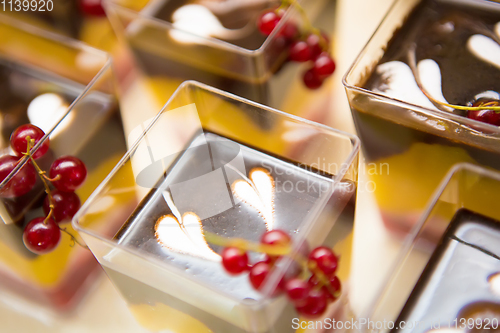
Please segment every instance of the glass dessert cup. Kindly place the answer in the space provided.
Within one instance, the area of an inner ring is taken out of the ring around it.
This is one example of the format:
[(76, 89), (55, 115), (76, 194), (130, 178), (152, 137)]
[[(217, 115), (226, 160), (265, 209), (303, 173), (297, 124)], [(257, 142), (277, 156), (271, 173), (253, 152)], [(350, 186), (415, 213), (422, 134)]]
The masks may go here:
[[(477, 331), (484, 329), (498, 330), (500, 316), (498, 304), (500, 297), (498, 286), (498, 274), (500, 267), (498, 260), (500, 231), (500, 213), (496, 206), (500, 196), (500, 173), (467, 163), (462, 163), (453, 167), (442, 182), (420, 221), (416, 226), (388, 280), (366, 317), (372, 321), (371, 326), (366, 323), (361, 330), (365, 332), (374, 330), (387, 332), (400, 327), (399, 331), (416, 333), (442, 329), (447, 330), (451, 329)], [(404, 322), (406, 327), (399, 326)]]
[[(328, 114), (328, 87), (333, 80), (327, 79), (319, 90), (306, 89), (302, 81), (302, 74), (310, 65), (295, 63), (287, 63), (288, 53), (288, 45), (283, 36), (284, 30), (291, 25), (303, 26), (302, 18), (294, 7), (289, 8), (272, 34), (266, 38), (257, 28), (257, 20), (262, 11), (273, 8), (280, 3), (276, 1), (214, 1), (210, 0), (190, 1), (179, 0), (171, 1), (147, 1), (139, 2), (124, 0), (112, 0), (105, 3), (108, 14), (118, 36), (125, 40), (140, 70), (139, 74), (148, 89), (154, 97), (156, 107), (148, 117), (152, 117), (166, 102), (179, 85), (185, 80), (195, 80), (248, 99), (315, 121), (324, 122)], [(328, 0), (300, 1), (313, 25), (331, 35), (333, 30), (335, 2)], [(186, 12), (194, 8), (194, 13)], [(173, 16), (179, 17), (173, 22)]]
[[(428, 99), (418, 86), (415, 71), (420, 75), (420, 83), (437, 101), (463, 106), (483, 93), (498, 97), (494, 91), (500, 91), (496, 73), (500, 73), (498, 66), (486, 62), (469, 49), (479, 34), (499, 34), (498, 23), (493, 27), (492, 22), (500, 21), (500, 4), (489, 1), (396, 1), (379, 27), (344, 78), (344, 83), (358, 133), (362, 142), (364, 155), (368, 165), (378, 166), (370, 176), (376, 186), (375, 194), (386, 228), (396, 234), (407, 234), (423, 211), (427, 200), (449, 168), (456, 163), (467, 162), (500, 169), (500, 127), (467, 118), (466, 111), (453, 110)], [(411, 69), (410, 49), (416, 45), (415, 61), (416, 70)], [(470, 14), (474, 23), (483, 24), (481, 32), (464, 17)]]
[(113, 30), (100, 3), (100, 0), (38, 0), (36, 1), (23, 1), (2, 4), (3, 8), (3, 12), (17, 19), (46, 30), (62, 34), (69, 37), (80, 40), (94, 47), (110, 52), (114, 49), (116, 42)]
[[(43, 170), (48, 171), (53, 161), (61, 156), (74, 155), (85, 163), (87, 170), (87, 180), (76, 192), (82, 204), (126, 151), (125, 139), (113, 86), (111, 62), (107, 54), (75, 41), (45, 32), (4, 15), (0, 15), (0, 84), (2, 93), (0, 97), (1, 133), (0, 147), (1, 155), (13, 155), (9, 139), (12, 132), (21, 125), (31, 123), (41, 128), (46, 134), (35, 148), (41, 147), (50, 137), (50, 148), (44, 156), (38, 159), (38, 163)], [(71, 247), (71, 238), (62, 234), (60, 244), (53, 252), (42, 255), (34, 255), (23, 245), (23, 229), (30, 220), (43, 215), (44, 186), (38, 176), (34, 186), (28, 192), (16, 197), (10, 192), (12, 181), (19, 178), (30, 163), (24, 155), (12, 171), (0, 184), (0, 287), (51, 308), (62, 311), (71, 309), (84, 294), (86, 289), (99, 271), (98, 265), (89, 251), (78, 246)], [(67, 223), (60, 226), (77, 235)]]
[[(268, 297), (291, 263), (287, 256), (264, 282), (263, 293), (256, 292), (248, 282), (248, 273), (238, 276), (230, 276), (224, 271), (220, 262), (221, 247), (208, 242), (207, 232), (228, 238), (238, 237), (256, 243), (267, 229), (281, 229), (291, 235), (294, 252), (308, 243), (311, 249), (321, 244), (332, 248), (340, 258), (338, 276), (342, 283), (342, 296), (327, 309), (326, 317), (344, 318), (349, 316), (347, 299), (357, 178), (358, 138), (325, 126), (304, 120), (193, 81), (188, 81), (182, 84), (154, 120), (136, 128), (129, 136), (129, 143), (137, 139), (129, 151), (72, 220), (73, 224), (127, 302), (136, 319), (149, 330), (160, 330), (214, 332), (286, 332), (291, 330), (292, 319), (299, 316), (284, 296)], [(251, 262), (263, 258), (256, 253), (252, 253)], [(124, 191), (122, 183), (133, 184)]]

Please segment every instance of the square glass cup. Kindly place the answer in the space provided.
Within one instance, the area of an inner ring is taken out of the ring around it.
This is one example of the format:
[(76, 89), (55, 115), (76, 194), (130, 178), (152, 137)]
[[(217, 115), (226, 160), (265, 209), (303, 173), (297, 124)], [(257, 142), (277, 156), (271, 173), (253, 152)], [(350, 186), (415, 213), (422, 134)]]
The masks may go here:
[[(393, 233), (403, 235), (408, 233), (421, 215), (428, 199), (451, 166), (461, 162), (475, 163), (483, 166), (500, 169), (500, 128), (433, 107), (429, 101), (424, 106), (414, 97), (421, 92), (407, 93), (405, 98), (394, 98), (385, 93), (366, 88), (367, 81), (376, 70), (378, 64), (386, 53), (393, 37), (404, 33), (405, 41), (409, 40), (411, 32), (407, 27), (410, 13), (418, 6), (424, 3), (462, 6), (474, 10), (486, 11), (489, 19), (496, 16), (500, 22), (500, 4), (490, 1), (444, 1), (396, 0), (374, 34), (343, 79), (358, 134), (362, 142), (363, 150), (367, 163), (367, 172), (375, 185), (375, 195), (385, 226)], [(463, 83), (462, 91), (468, 85), (460, 79), (470, 80), (475, 85), (480, 76), (472, 71), (464, 75), (461, 68), (459, 79), (443, 76), (443, 93), (452, 103), (466, 105), (465, 101), (460, 101), (459, 89), (451, 88), (453, 81)], [(403, 76), (394, 77), (395, 89), (411, 85), (397, 79)], [(400, 49), (400, 62), (410, 62), (404, 56)], [(443, 69), (444, 60), (436, 60)], [(391, 60), (396, 51), (392, 49), (389, 57)], [(489, 70), (492, 76), (497, 69), (493, 68)], [(434, 37), (443, 40), (437, 32)], [(474, 80), (467, 75), (474, 73)], [(439, 45), (434, 50), (439, 51)], [(448, 60), (448, 74), (450, 68)]]
[(383, 288), (364, 318), (370, 318), (372, 324), (365, 323), (360, 330), (364, 332), (390, 332), (395, 326), (398, 331), (419, 333), (431, 330), (463, 329), (478, 330), (482, 328), (496, 330), (499, 325), (499, 312), (498, 301), (500, 297), (498, 283), (500, 245), (500, 212), (496, 206), (500, 197), (500, 173), (471, 164), (463, 163), (454, 166), (445, 177), (405, 245)]
[[(153, 120), (137, 127), (130, 135), (131, 148), (73, 219), (73, 224), (129, 305), (130, 310), (141, 324), (152, 330), (170, 330), (210, 332), (291, 332), (293, 317), (300, 317), (283, 295), (276, 297), (269, 296), (285, 273), (294, 267), (286, 256), (265, 280), (260, 294), (249, 285), (248, 271), (239, 276), (231, 276), (223, 270), (220, 257), (222, 247), (211, 243), (206, 232), (228, 238), (239, 238), (258, 243), (265, 230), (281, 229), (290, 234), (294, 253), (308, 244), (311, 249), (322, 244), (332, 248), (340, 258), (337, 274), (342, 283), (342, 296), (327, 309), (326, 317), (345, 318), (349, 316), (348, 288), (356, 191), (359, 143), (355, 136), (284, 113), (193, 81), (187, 81), (181, 85), (162, 110)], [(252, 263), (263, 259), (262, 254), (250, 253)], [(124, 189), (123, 183), (131, 185)]]
[[(332, 80), (326, 80), (321, 88), (316, 90), (307, 89), (302, 81), (302, 74), (311, 66), (311, 62), (304, 64), (288, 62), (288, 48), (290, 44), (283, 35), (292, 27), (303, 29), (305, 24), (297, 9), (292, 6), (286, 10), (279, 24), (271, 35), (266, 37), (260, 33), (257, 27), (257, 19), (262, 11), (279, 6), (279, 1), (268, 0), (260, 1), (241, 1), (227, 0), (223, 1), (149, 0), (144, 1), (110, 0), (105, 3), (108, 15), (116, 32), (128, 45), (147, 87), (153, 94), (159, 110), (183, 81), (194, 80), (257, 102), (315, 121), (324, 122), (328, 114), (327, 94)], [(299, 2), (313, 26), (324, 31), (328, 36), (332, 36), (336, 1), (326, 0), (304, 0)]]
[(0, 9), (3, 13), (45, 30), (55, 32), (72, 38), (77, 39), (97, 48), (110, 52), (115, 46), (115, 35), (105, 13), (100, 0), (38, 0), (28, 1), (13, 1), (0, 4)]
[[(114, 87), (110, 58), (107, 54), (74, 40), (46, 32), (5, 15), (0, 15), (0, 104), (1, 128), (0, 151), (2, 156), (15, 154), (10, 145), (10, 135), (19, 126), (31, 123), (41, 128), (46, 134), (34, 148), (33, 153), (50, 139), (49, 150), (37, 162), (44, 171), (48, 172), (53, 161), (61, 156), (74, 155), (85, 163), (87, 170), (87, 178), (81, 187), (75, 190), (82, 204), (127, 150)], [(24, 172), (32, 166), (26, 156), (20, 158), (16, 166), (0, 183), (0, 287), (52, 308), (63, 311), (71, 309), (81, 297), (100, 269), (89, 251), (78, 246), (73, 246), (69, 235), (62, 234), (60, 243), (53, 252), (36, 256), (23, 245), (23, 229), (33, 218), (45, 216), (42, 206), (45, 195), (44, 187), (38, 176), (34, 176), (36, 183), (31, 187), (22, 187), (22, 191), (16, 192), (14, 184), (25, 176)], [(64, 220), (61, 226), (76, 235), (72, 227)]]

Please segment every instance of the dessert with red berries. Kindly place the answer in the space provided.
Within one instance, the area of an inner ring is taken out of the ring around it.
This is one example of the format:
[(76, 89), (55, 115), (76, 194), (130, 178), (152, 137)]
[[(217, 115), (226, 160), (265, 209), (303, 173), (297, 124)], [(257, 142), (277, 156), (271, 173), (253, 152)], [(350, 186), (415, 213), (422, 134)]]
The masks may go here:
[[(125, 151), (123, 135), (120, 131), (122, 126), (110, 96), (104, 96), (83, 102), (83, 108), (93, 108), (92, 113), (85, 114), (78, 112), (70, 113), (58, 126), (69, 131), (64, 132), (56, 128), (51, 138), (45, 135), (51, 130), (67, 112), (67, 108), (76, 97), (75, 93), (83, 87), (76, 82), (64, 83), (56, 76), (0, 58), (0, 86), (5, 93), (0, 96), (1, 123), (0, 142), (1, 156), (0, 177), (3, 182), (10, 175), (12, 179), (0, 187), (0, 195), (4, 209), (1, 210), (1, 216), (5, 223), (22, 225), (25, 221), (25, 216), (33, 207), (41, 207), (43, 188), (36, 171), (31, 163), (23, 163), (29, 137), (37, 148), (32, 157), (50, 178), (59, 178), (53, 184), (54, 188), (67, 193), (73, 192), (81, 186), (87, 175), (87, 170), (81, 160), (70, 155), (75, 152), (84, 151), (95, 140), (93, 136), (108, 127), (111, 132), (118, 133), (117, 139), (112, 141), (109, 147), (102, 145), (99, 151), (92, 151), (94, 162), (102, 157), (107, 158), (109, 153), (115, 149)], [(96, 128), (89, 131), (83, 126), (77, 127), (77, 122), (82, 122), (86, 116), (88, 123)], [(24, 165), (15, 175), (11, 174), (19, 163)], [(72, 203), (77, 202), (73, 197)], [(57, 157), (61, 153), (66, 155)], [(71, 219), (71, 215), (65, 219)], [(74, 207), (69, 210), (75, 211)]]
[(444, 175), (455, 163), (470, 162), (500, 170), (500, 79), (500, 63), (497, 54), (500, 54), (500, 3), (489, 1), (456, 1), (424, 0), (410, 4), (399, 0), (347, 75), (345, 81), (354, 119), (368, 162), (378, 167), (369, 176), (376, 185), (375, 195), (380, 206), (385, 224), (393, 233), (402, 234), (409, 232)]
[[(146, 269), (139, 276), (128, 271), (128, 254), (110, 251), (100, 262), (114, 283), (133, 309), (141, 309), (147, 304), (154, 304), (159, 309), (164, 306), (177, 309), (190, 316), (187, 322), (194, 322), (213, 331), (244, 332), (251, 331), (251, 324), (237, 318), (259, 316), (265, 311), (271, 316), (270, 322), (262, 318), (251, 320), (254, 324), (262, 326), (262, 332), (270, 332), (276, 329), (282, 332), (290, 332), (290, 322), (295, 316), (306, 320), (339, 315), (334, 313), (345, 306), (340, 300), (349, 263), (349, 246), (336, 251), (332, 247), (348, 240), (353, 220), (354, 192), (333, 194), (329, 207), (323, 212), (321, 199), (333, 176), (312, 168), (301, 166), (211, 132), (201, 133), (178, 155), (164, 157), (162, 161), (171, 160), (172, 164), (167, 173), (155, 184), (147, 177), (160, 164), (145, 166), (144, 171), (136, 170), (138, 186), (152, 188), (112, 239), (119, 247), (138, 254), (143, 258), (150, 258), (161, 267), (181, 272), (183, 286), (172, 287), (168, 281), (146, 282), (154, 273)], [(301, 242), (303, 223), (316, 208), (322, 211), (319, 223), (310, 241)], [(208, 287), (198, 293), (199, 302), (194, 301), (186, 289), (198, 290), (201, 285)], [(263, 310), (246, 308), (254, 304)], [(334, 210), (341, 214), (337, 220)], [(228, 309), (240, 309), (237, 313)], [(170, 292), (178, 289), (175, 296)]]
[[(157, 92), (164, 93), (157, 98), (165, 102), (179, 84), (186, 80), (195, 80), (248, 99), (280, 109), (285, 105), (290, 107), (284, 111), (311, 118), (314, 112), (319, 119), (319, 110), (311, 110), (312, 106), (306, 105), (309, 99), (318, 98), (317, 90), (324, 92), (335, 67), (329, 35), (333, 32), (333, 16), (334, 2), (296, 1), (282, 0), (278, 1), (198, 0), (194, 1), (174, 0), (145, 5), (147, 9), (141, 12), (118, 1), (112, 1), (109, 10), (127, 25), (128, 19), (123, 11), (138, 12), (131, 24), (133, 29), (117, 28), (127, 40), (141, 69)], [(301, 101), (294, 103), (294, 98)]]
[[(80, 198), (73, 192), (82, 185), (87, 175), (86, 165), (79, 158), (72, 156), (66, 156), (56, 159), (50, 167), (50, 173), (44, 170), (38, 160), (48, 152), (50, 145), (50, 140), (40, 128), (30, 123), (19, 127), (11, 134), (10, 143), (14, 154), (0, 156), (0, 181), (3, 185), (0, 190), (0, 196), (5, 200), (26, 197), (32, 200), (32, 204), (28, 208), (27, 216), (35, 213), (39, 205), (36, 201), (40, 193), (39, 188), (34, 186), (38, 183), (43, 185), (45, 196), (43, 203), (44, 216), (32, 219), (24, 226), (23, 239), (26, 248), (36, 254), (42, 254), (50, 252), (56, 247), (59, 242), (61, 230), (56, 223), (68, 223), (80, 208)], [(22, 221), (16, 221), (17, 226), (22, 226)], [(8, 218), (6, 213), (3, 218)], [(74, 241), (74, 237), (70, 235)]]
[(10, 292), (30, 299), (50, 309), (62, 311), (70, 310), (84, 294), (98, 270), (98, 265), (90, 252), (76, 243), (80, 240), (69, 222), (93, 190), (112, 168), (126, 150), (124, 134), (116, 99), (106, 81), (112, 77), (106, 54), (79, 43), (64, 43), (65, 39), (46, 34), (32, 27), (26, 30), (24, 25), (8, 15), (1, 14), (0, 25), (0, 258), (0, 287), (8, 288)]
[[(309, 253), (299, 253), (291, 257), (303, 265), (298, 269), (292, 269), (283, 276), (271, 295), (276, 296), (281, 293), (285, 293), (290, 302), (294, 305), (298, 314), (306, 317), (313, 318), (319, 317), (324, 314), (330, 302), (337, 300), (341, 291), (341, 282), (335, 274), (339, 259), (329, 247), (321, 246), (314, 249)], [(275, 260), (271, 263), (266, 260), (249, 265), (247, 252), (245, 250), (246, 245), (242, 243), (237, 247), (230, 245), (221, 252), (222, 264), (225, 270), (232, 275), (237, 275), (247, 271), (250, 283), (256, 290), (264, 291), (265, 283), (276, 267), (276, 263), (282, 256), (274, 256)], [(257, 250), (265, 253), (268, 246), (285, 249), (291, 246), (292, 239), (282, 230), (277, 229), (265, 232), (260, 243), (265, 246)], [(269, 237), (274, 241), (268, 242)], [(231, 244), (231, 239), (226, 242)]]

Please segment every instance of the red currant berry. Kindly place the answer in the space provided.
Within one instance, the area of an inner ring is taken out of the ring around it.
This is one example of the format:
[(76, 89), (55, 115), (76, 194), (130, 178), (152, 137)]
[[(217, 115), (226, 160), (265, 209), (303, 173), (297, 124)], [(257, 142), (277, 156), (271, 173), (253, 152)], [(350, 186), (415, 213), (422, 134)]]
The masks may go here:
[[(34, 125), (30, 124), (26, 124), (18, 127), (11, 135), (10, 140), (11, 146), (18, 156), (22, 156), (22, 154), (27, 152), (27, 136), (34, 140), (35, 145), (44, 137), (45, 133), (41, 129)], [(32, 156), (36, 159), (41, 157), (48, 151), (50, 143), (48, 137), (44, 142)]]
[[(53, 205), (54, 203), (53, 213), (52, 217), (55, 222), (59, 223), (63, 221), (70, 220), (76, 213), (80, 207), (80, 202), (79, 198), (77, 194), (73, 192), (63, 192), (55, 189), (52, 193)], [(50, 201), (47, 195), (44, 201), (43, 208), (46, 215), (48, 215), (50, 208)]]
[(264, 262), (258, 262), (250, 269), (249, 278), (250, 281), (252, 285), (256, 290), (260, 290), (271, 269), (270, 265)]
[(324, 313), (328, 305), (328, 301), (326, 293), (322, 290), (311, 289), (308, 296), (303, 305), (296, 307), (297, 312), (302, 315), (306, 317), (318, 317)]
[(290, 236), (284, 231), (282, 230), (277, 229), (269, 231), (268, 231), (262, 235), (261, 240), (261, 244), (271, 245), (284, 246), (290, 244), (291, 240)]
[(258, 27), (261, 33), (267, 36), (270, 35), (275, 28), (278, 24), (281, 18), (274, 10), (264, 12), (259, 18), (258, 21)]
[(322, 34), (323, 40), (321, 40), (320, 36), (319, 36), (315, 34), (311, 34), (306, 38), (306, 42), (309, 46), (311, 50), (312, 54), (312, 58), (314, 59), (322, 53), (322, 52), (327, 50), (329, 45), (329, 41), (327, 36), (323, 33)]
[(291, 22), (286, 22), (283, 27), (279, 34), (284, 37), (287, 41), (292, 42), (294, 41), (297, 36), (299, 31), (297, 26), (295, 23)]
[(102, 0), (80, 0), (80, 8), (83, 14), (90, 16), (95, 16), (99, 17), (107, 15), (106, 14), (102, 5)]
[[(498, 126), (500, 126), (500, 112), (492, 110), (485, 110), (473, 111), (469, 110), (467, 113), (467, 117), (478, 121)], [(484, 106), (486, 102), (488, 106), (500, 106), (500, 101), (482, 98), (472, 103), (471, 106), (475, 107)]]
[(75, 157), (71, 156), (65, 156), (59, 158), (55, 160), (51, 166), (49, 174), (51, 178), (56, 178), (57, 180), (51, 182), (55, 187), (61, 191), (66, 192), (70, 192), (76, 190), (84, 181), (86, 177), (87, 173), (85, 165), (82, 161)]
[(311, 251), (309, 255), (308, 262), (309, 265), (315, 267), (323, 272), (325, 275), (330, 276), (334, 274), (337, 268), (338, 264), (338, 259), (330, 248), (322, 246), (320, 246)]
[(50, 252), (56, 247), (60, 240), (61, 232), (54, 220), (50, 219), (44, 224), (45, 217), (39, 217), (31, 220), (25, 228), (23, 234), (23, 241), (26, 247), (32, 252), (38, 254), (44, 254)]
[(302, 41), (298, 40), (300, 41), (295, 41), (290, 47), (290, 54), (289, 56), (290, 60), (298, 62), (306, 62), (312, 59), (312, 52), (309, 46), (305, 41)]
[(320, 78), (324, 78), (329, 76), (333, 74), (335, 70), (336, 66), (334, 61), (333, 60), (327, 52), (322, 52), (316, 59), (314, 63), (313, 70), (314, 74)]
[(496, 113), (496, 112), (492, 110), (488, 110), (470, 111), (469, 109), (467, 116), (468, 118), (476, 120), (482, 122), (498, 126), (500, 126), (500, 113)]
[(313, 71), (311, 68), (304, 73), (303, 77), (303, 81), (306, 87), (310, 89), (318, 89), (323, 83), (323, 79), (319, 78)]
[(308, 281), (308, 284), (312, 287), (318, 286), (320, 283), (319, 279), (313, 274), (313, 276), (312, 274)]
[[(30, 191), (35, 186), (37, 178), (37, 174), (35, 169), (32, 164), (28, 162), (22, 167), (0, 191), (0, 196), (4, 198), (10, 198), (22, 196)], [(16, 166), (19, 160), (19, 157), (8, 155), (0, 156), (0, 182), (6, 179)]]
[(311, 288), (307, 282), (301, 279), (297, 278), (293, 278), (285, 283), (284, 288), (289, 298), (294, 304), (299, 305), (304, 305), (304, 303), (307, 299), (309, 295)]
[[(337, 276), (333, 276), (329, 279), (330, 284), (330, 288), (326, 287), (328, 286), (324, 286), (321, 288), (326, 294), (328, 299), (333, 301), (337, 298), (338, 294), (341, 290), (341, 283)], [(312, 275), (308, 281), (308, 285), (312, 288), (318, 286), (320, 283), (319, 279), (314, 275)]]
[(330, 278), (330, 285), (333, 291), (337, 292), (341, 291), (341, 284), (340, 279), (336, 276), (332, 276), (334, 277)]
[(228, 247), (223, 249), (222, 256), (222, 263), (224, 267), (228, 273), (236, 275), (241, 273), (249, 269), (248, 264), (248, 257), (246, 252), (234, 247)]
[(329, 291), (330, 289), (333, 293), (334, 292), (333, 298), (336, 298), (338, 294), (341, 290), (341, 284), (340, 279), (336, 276), (334, 276), (330, 278), (330, 286)]

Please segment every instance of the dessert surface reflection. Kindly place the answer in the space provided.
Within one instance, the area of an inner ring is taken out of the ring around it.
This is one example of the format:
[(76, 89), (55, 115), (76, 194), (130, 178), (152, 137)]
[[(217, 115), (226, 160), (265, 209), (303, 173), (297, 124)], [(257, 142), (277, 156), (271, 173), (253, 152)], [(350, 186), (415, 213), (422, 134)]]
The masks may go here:
[[(260, 299), (261, 295), (253, 289), (244, 277), (233, 277), (225, 273), (220, 263), (221, 247), (206, 242), (202, 233), (206, 231), (227, 237), (243, 238), (257, 243), (265, 230), (284, 229), (292, 234), (297, 233), (301, 223), (313, 209), (332, 181), (327, 177), (289, 165), (282, 161), (214, 134), (208, 133), (197, 137), (174, 165), (166, 178), (147, 197), (116, 237), (121, 244), (147, 251), (162, 260), (168, 261), (217, 288), (221, 288), (220, 292), (229, 293), (242, 300), (246, 298)], [(307, 186), (316, 190), (307, 192)], [(260, 259), (254, 255), (253, 260)]]

